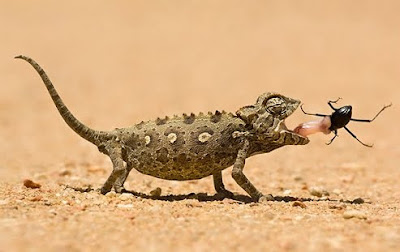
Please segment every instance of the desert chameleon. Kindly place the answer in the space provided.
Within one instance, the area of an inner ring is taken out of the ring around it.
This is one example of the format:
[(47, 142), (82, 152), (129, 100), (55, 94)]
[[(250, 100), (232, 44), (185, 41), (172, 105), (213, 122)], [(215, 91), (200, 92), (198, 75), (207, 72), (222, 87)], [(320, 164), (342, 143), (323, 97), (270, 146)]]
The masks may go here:
[(140, 123), (128, 128), (120, 128), (110, 131), (100, 131), (91, 129), (76, 119), (64, 104), (44, 70), (32, 59), (23, 55), (15, 57), (24, 60), (31, 64), (41, 77), (54, 103), (65, 122), (80, 136), (98, 147), (99, 151), (109, 156), (113, 165), (113, 169), (110, 175), (100, 190), (104, 194), (114, 189), (117, 193), (125, 190), (123, 186), (132, 167), (140, 172), (155, 177), (168, 180), (196, 180), (212, 175), (216, 192), (227, 197), (232, 196), (231, 192), (225, 189), (222, 179), (221, 171), (233, 165), (232, 176), (239, 186), (243, 189), (256, 201), (266, 197), (250, 182), (243, 172), (246, 158), (259, 154), (266, 153), (286, 145), (304, 145), (308, 143), (309, 139), (293, 132), (287, 128), (284, 121), (289, 116), (299, 107), (300, 101), (272, 92), (268, 92), (259, 96), (255, 104), (242, 107), (235, 114), (217, 111), (213, 113), (185, 114), (181, 116), (167, 117)]

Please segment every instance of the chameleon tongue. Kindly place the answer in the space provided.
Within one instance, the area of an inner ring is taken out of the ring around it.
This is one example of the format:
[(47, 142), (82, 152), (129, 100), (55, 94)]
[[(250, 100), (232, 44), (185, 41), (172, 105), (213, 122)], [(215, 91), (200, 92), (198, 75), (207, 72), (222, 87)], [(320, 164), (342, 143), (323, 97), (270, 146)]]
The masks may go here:
[(305, 137), (312, 134), (319, 132), (321, 132), (325, 134), (329, 134), (331, 131), (329, 129), (331, 125), (331, 121), (329, 116), (325, 116), (322, 120), (311, 121), (303, 123), (299, 125), (293, 130), (295, 133)]

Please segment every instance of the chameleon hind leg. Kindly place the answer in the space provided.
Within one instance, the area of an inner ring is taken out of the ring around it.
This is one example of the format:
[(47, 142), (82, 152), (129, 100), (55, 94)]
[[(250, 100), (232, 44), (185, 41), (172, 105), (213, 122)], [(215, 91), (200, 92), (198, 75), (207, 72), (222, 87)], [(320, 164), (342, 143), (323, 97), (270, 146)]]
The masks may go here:
[(213, 177), (214, 187), (217, 193), (217, 196), (221, 196), (223, 198), (231, 198), (233, 197), (233, 193), (228, 190), (225, 189), (222, 178), (222, 172), (220, 171), (215, 173), (214, 172)]
[(121, 147), (117, 145), (108, 144), (104, 147), (107, 152), (107, 153), (110, 158), (113, 165), (113, 169), (110, 175), (104, 184), (100, 191), (103, 195), (110, 191), (115, 184), (116, 181), (121, 181), (125, 182), (125, 180), (129, 172), (122, 158), (122, 149)]
[(129, 162), (126, 164), (126, 168), (121, 175), (116, 180), (114, 184), (114, 190), (118, 193), (120, 193), (126, 191), (125, 187), (124, 189), (124, 184), (130, 172), (135, 166), (135, 162)]

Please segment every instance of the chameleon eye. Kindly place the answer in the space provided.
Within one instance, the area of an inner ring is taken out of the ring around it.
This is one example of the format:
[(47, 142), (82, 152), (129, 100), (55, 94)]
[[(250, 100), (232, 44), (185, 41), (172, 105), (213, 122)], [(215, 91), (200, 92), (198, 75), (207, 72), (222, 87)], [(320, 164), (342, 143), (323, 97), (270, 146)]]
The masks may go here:
[(276, 115), (281, 114), (286, 110), (286, 104), (284, 100), (282, 98), (278, 97), (274, 97), (267, 100), (265, 106), (268, 113)]

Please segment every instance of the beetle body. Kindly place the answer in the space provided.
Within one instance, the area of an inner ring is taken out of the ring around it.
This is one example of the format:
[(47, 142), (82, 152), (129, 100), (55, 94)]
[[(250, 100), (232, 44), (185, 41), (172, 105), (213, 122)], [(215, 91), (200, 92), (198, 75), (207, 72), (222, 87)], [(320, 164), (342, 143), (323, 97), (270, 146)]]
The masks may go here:
[(344, 106), (334, 111), (330, 117), (331, 117), (331, 125), (329, 129), (329, 130), (334, 131), (338, 129), (342, 128), (347, 125), (350, 121), (352, 116), (352, 106), (348, 105), (346, 106)]

